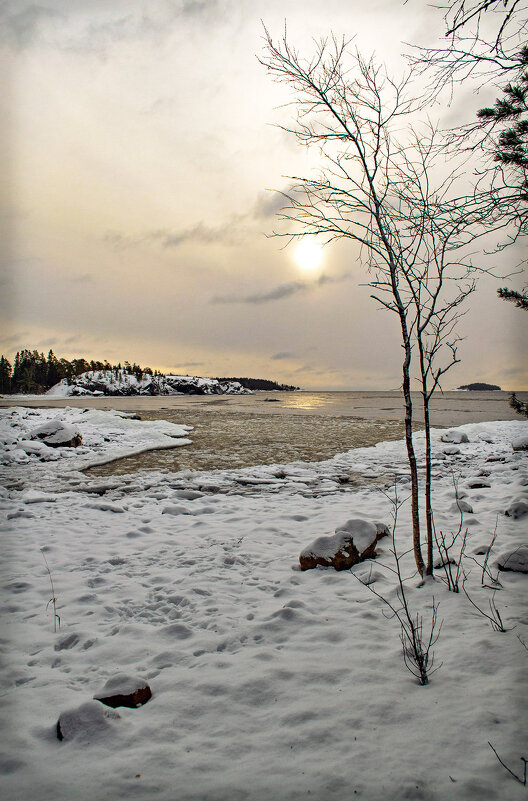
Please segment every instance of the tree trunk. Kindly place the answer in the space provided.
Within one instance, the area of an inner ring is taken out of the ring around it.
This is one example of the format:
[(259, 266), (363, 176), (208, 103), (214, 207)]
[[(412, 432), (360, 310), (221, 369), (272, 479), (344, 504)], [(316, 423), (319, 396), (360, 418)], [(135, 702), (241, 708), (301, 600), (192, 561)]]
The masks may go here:
[(433, 515), (431, 497), (431, 445), (430, 426), (429, 401), (424, 389), (423, 402), (425, 437), (425, 502), (426, 524), (427, 548), (427, 556), (426, 575), (433, 575)]
[[(421, 544), (419, 510), (418, 475), (416, 457), (414, 448), (412, 426), (412, 400), (410, 386), (410, 372), (411, 346), (405, 329), (404, 341), (405, 357), (403, 364), (403, 391), (405, 403), (405, 438), (411, 477), (411, 502), (414, 557), (419, 574), (423, 577), (425, 568), (421, 550)], [(402, 333), (404, 330), (404, 324), (402, 320)]]

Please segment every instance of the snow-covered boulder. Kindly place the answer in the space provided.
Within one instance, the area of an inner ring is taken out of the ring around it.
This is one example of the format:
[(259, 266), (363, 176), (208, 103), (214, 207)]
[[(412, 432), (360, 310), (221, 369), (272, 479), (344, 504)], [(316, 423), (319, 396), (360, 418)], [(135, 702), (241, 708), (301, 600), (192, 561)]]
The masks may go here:
[(528, 432), (516, 438), (512, 442), (512, 447), (514, 451), (519, 451), (528, 450)]
[(452, 506), (450, 511), (456, 512), (460, 512), (464, 513), (473, 514), (473, 507), (466, 501), (462, 499), (458, 498)]
[(119, 714), (113, 710), (107, 709), (95, 701), (89, 701), (74, 709), (61, 713), (56, 725), (57, 738), (62, 741), (76, 740), (87, 743), (100, 738), (105, 735), (112, 733), (112, 720), (120, 718)]
[(336, 528), (334, 535), (319, 537), (301, 552), (299, 559), (301, 570), (308, 570), (318, 566), (333, 567), (337, 570), (343, 570), (348, 569), (357, 563), (376, 556), (375, 546), (380, 539), (388, 535), (389, 531), (386, 525), (372, 522), (361, 519), (351, 519)]
[(496, 560), (496, 564), (499, 569), (503, 571), (513, 571), (517, 572), (528, 573), (528, 546), (524, 545), (521, 545), (515, 548), (510, 548), (502, 553)]
[(508, 508), (504, 512), (505, 515), (517, 519), (524, 516), (528, 513), (528, 503), (525, 499), (521, 498), (517, 498), (511, 502)]
[(470, 478), (466, 481), (466, 486), (470, 489), (475, 489), (490, 488), (491, 484), (486, 478), (478, 476)]
[(29, 436), (31, 440), (39, 440), (43, 442), (48, 446), (57, 448), (66, 447), (77, 447), (82, 444), (82, 436), (78, 430), (72, 426), (57, 419), (53, 419), (30, 432)]
[(441, 437), (441, 442), (452, 443), (457, 443), (457, 444), (470, 442), (466, 433), (456, 429), (454, 430), (449, 430), (443, 433)]
[(114, 676), (107, 681), (100, 693), (93, 695), (94, 699), (111, 708), (121, 707), (136, 708), (146, 703), (152, 696), (152, 692), (150, 687), (147, 682), (139, 678), (120, 673)]

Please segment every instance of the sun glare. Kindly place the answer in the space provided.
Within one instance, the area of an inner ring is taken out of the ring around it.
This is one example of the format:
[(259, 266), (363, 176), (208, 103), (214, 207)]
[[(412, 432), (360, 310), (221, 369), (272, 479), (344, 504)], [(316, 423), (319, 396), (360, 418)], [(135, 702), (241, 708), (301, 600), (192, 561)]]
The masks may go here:
[(323, 252), (321, 244), (310, 238), (303, 238), (295, 249), (294, 258), (299, 268), (303, 271), (309, 272), (315, 270), (321, 266), (323, 258)]

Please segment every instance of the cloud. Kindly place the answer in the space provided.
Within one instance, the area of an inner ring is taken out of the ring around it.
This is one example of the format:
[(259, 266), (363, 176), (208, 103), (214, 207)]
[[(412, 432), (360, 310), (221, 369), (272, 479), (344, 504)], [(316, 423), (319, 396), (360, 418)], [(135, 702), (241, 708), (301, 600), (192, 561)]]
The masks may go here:
[(260, 193), (254, 206), (253, 212), (253, 216), (257, 218), (269, 218), (274, 216), (289, 205), (288, 198), (281, 192), (271, 190)]
[(236, 220), (232, 220), (222, 226), (216, 227), (207, 226), (202, 221), (191, 227), (175, 233), (168, 233), (163, 237), (162, 246), (165, 248), (170, 248), (177, 247), (188, 242), (193, 242), (201, 244), (213, 244), (217, 243), (226, 244), (238, 244), (240, 241), (240, 232), (236, 228)]
[(271, 360), (280, 360), (293, 359), (297, 358), (295, 354), (288, 352), (280, 352), (275, 354), (270, 357)]
[(13, 14), (11, 10), (14, 6), (8, 4), (0, 14), (0, 30), (3, 30), (2, 39), (22, 49), (30, 45), (38, 36), (47, 23), (65, 19), (63, 15), (56, 10), (39, 5), (30, 5), (22, 10), (18, 10)]
[(213, 296), (211, 303), (230, 303), (257, 304), (269, 302), (293, 295), (299, 292), (306, 291), (310, 286), (305, 283), (296, 281), (285, 284), (281, 284), (267, 292), (259, 293), (243, 296), (236, 296), (232, 295), (222, 296)]
[(13, 335), (8, 336), (0, 339), (0, 346), (7, 349), (14, 349), (15, 345), (20, 348), (20, 342), (27, 341), (30, 336), (30, 332), (26, 330)]
[(110, 3), (99, 0), (45, 0), (35, 4), (29, 0), (9, 0), (0, 4), (0, 39), (6, 41), (19, 49), (24, 49), (39, 41), (63, 51), (71, 51), (81, 53), (93, 53), (105, 56), (110, 48), (116, 43), (148, 38), (157, 41), (170, 35), (175, 25), (183, 20), (194, 26), (201, 26), (215, 21), (222, 11), (218, 0), (174, 0), (168, 3), (151, 3), (147, 13), (145, 3), (140, 0), (114, 0)]
[(53, 337), (39, 342), (37, 342), (36, 347), (38, 349), (43, 349), (41, 350), (48, 349), (54, 347), (57, 343), (57, 338)]
[(231, 295), (219, 296), (213, 296), (210, 302), (217, 304), (242, 303), (243, 304), (260, 304), (270, 302), (291, 296), (300, 292), (310, 291), (313, 289), (326, 284), (341, 282), (350, 279), (350, 274), (347, 273), (340, 276), (331, 276), (324, 274), (314, 281), (309, 282), (295, 281), (279, 285), (269, 291), (242, 296)]
[(191, 361), (189, 362), (174, 364), (172, 369), (176, 369), (184, 367), (191, 367), (200, 366), (204, 364), (204, 362), (200, 361)]
[(181, 11), (184, 16), (193, 17), (209, 16), (211, 13), (216, 11), (218, 4), (217, 0), (184, 0)]
[(215, 244), (236, 245), (243, 240), (243, 231), (239, 224), (243, 217), (234, 216), (224, 224), (217, 227), (208, 226), (202, 221), (188, 228), (177, 231), (166, 229), (156, 229), (137, 236), (130, 236), (114, 230), (107, 231), (102, 237), (103, 241), (113, 249), (118, 250), (136, 247), (141, 244), (150, 243), (158, 243), (165, 249), (176, 248), (187, 243), (193, 243), (205, 245)]

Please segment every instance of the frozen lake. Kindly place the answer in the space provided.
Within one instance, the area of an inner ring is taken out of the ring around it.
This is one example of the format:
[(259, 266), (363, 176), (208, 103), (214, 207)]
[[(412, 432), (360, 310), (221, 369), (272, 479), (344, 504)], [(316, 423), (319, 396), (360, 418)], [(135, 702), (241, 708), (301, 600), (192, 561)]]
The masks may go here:
[[(297, 461), (319, 461), (354, 448), (372, 445), (379, 441), (402, 439), (404, 411), (401, 392), (260, 392), (252, 395), (232, 396), (195, 396), (185, 395), (149, 397), (117, 397), (52, 399), (44, 397), (0, 399), (0, 405), (23, 405), (53, 407), (70, 406), (137, 412), (144, 420), (163, 419), (195, 427), (191, 435), (194, 444), (184, 448), (149, 452), (90, 470), (92, 474), (105, 475), (129, 473), (138, 470), (212, 470)], [(519, 419), (508, 405), (508, 392), (448, 392), (435, 396), (432, 405), (432, 425), (438, 427), (458, 426), (464, 423)], [(420, 396), (414, 392), (417, 430), (422, 427), (419, 420)], [(528, 393), (519, 393), (520, 398), (528, 397)]]

